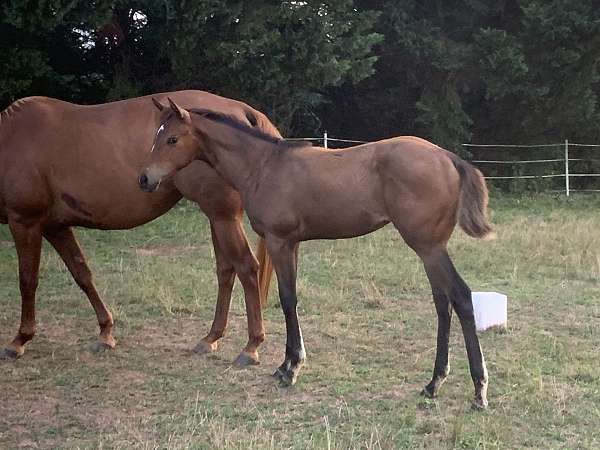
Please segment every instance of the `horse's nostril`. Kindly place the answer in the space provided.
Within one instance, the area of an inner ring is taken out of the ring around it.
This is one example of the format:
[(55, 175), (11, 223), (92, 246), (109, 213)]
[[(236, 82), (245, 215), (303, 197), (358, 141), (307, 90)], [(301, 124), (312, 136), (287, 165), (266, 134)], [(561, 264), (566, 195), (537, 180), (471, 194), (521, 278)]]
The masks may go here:
[(147, 186), (148, 178), (145, 174), (144, 174), (139, 177), (139, 185), (143, 187)]

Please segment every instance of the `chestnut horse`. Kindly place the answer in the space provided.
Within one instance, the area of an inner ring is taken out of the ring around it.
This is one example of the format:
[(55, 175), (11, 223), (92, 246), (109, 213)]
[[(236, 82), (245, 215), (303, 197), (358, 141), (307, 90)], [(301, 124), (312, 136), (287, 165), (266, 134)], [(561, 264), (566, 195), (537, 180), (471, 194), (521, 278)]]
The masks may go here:
[(486, 408), (488, 375), (476, 331), (470, 289), (458, 274), (447, 252), (447, 244), (457, 222), (466, 233), (477, 238), (490, 237), (491, 229), (487, 219), (487, 189), (481, 173), (459, 157), (427, 141), (414, 137), (400, 137), (341, 150), (329, 150), (307, 146), (291, 146), (284, 141), (251, 128), (236, 119), (221, 113), (203, 110), (186, 110), (171, 101), (173, 114), (156, 137), (154, 147), (143, 173), (146, 190), (152, 190), (164, 179), (198, 159), (204, 159), (240, 193), (247, 214), (255, 231), (264, 237), (277, 274), (281, 304), (285, 317), (287, 333), (285, 360), (274, 374), (284, 386), (293, 384), (305, 359), (305, 351), (297, 314), (296, 279), (299, 242), (308, 240), (349, 238), (370, 233), (391, 222), (422, 261), (431, 286), (438, 319), (437, 353), (431, 381), (422, 392), (431, 397), (436, 396), (449, 371), (448, 352), (451, 310), (455, 310), (461, 323), (475, 391), (474, 408)]
[[(167, 212), (184, 196), (195, 202), (209, 218), (217, 265), (218, 295), (214, 320), (210, 331), (194, 349), (199, 353), (214, 351), (225, 330), (234, 278), (237, 273), (245, 291), (249, 341), (235, 363), (243, 365), (259, 363), (257, 349), (264, 338), (257, 274), (259, 266), (250, 249), (241, 221), (243, 211), (239, 194), (204, 162), (191, 165), (171, 180), (165, 180), (160, 193), (153, 195), (141, 192), (135, 179), (149, 150), (155, 131), (171, 110), (158, 112), (147, 97), (90, 106), (83, 106), (43, 97), (32, 97), (16, 101), (0, 114), (0, 223), (8, 223), (15, 242), (19, 265), (19, 276), (22, 301), (21, 323), (16, 337), (1, 355), (0, 359), (14, 359), (23, 355), (25, 345), (35, 334), (35, 301), (42, 236), (54, 247), (95, 310), (100, 328), (99, 340), (92, 349), (98, 351), (114, 347), (113, 318), (94, 286), (91, 272), (72, 231), (73, 226), (111, 230), (131, 228), (146, 223)], [(200, 91), (181, 91), (168, 94), (187, 107), (209, 107), (226, 113), (276, 138), (281, 136), (275, 127), (263, 114), (243, 103)], [(266, 299), (271, 267), (262, 239), (258, 249), (263, 269), (261, 273), (262, 293)], [(156, 98), (166, 98), (167, 94), (159, 94)]]

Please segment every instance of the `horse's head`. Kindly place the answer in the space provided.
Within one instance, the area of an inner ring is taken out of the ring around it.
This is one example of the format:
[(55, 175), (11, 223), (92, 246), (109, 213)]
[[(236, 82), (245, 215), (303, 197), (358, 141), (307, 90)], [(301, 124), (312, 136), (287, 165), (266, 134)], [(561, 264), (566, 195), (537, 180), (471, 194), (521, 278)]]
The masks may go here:
[(189, 112), (176, 104), (169, 98), (169, 106), (163, 105), (153, 97), (154, 104), (163, 114), (163, 119), (156, 132), (152, 147), (138, 181), (141, 189), (147, 192), (153, 192), (158, 189), (162, 180), (172, 175), (192, 162), (196, 157), (200, 143), (198, 135), (194, 131)]

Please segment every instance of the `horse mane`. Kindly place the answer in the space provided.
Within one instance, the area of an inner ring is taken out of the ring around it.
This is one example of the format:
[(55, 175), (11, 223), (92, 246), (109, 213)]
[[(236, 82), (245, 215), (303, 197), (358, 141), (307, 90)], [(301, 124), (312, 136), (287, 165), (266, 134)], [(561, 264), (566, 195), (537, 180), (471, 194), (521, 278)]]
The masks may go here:
[(250, 126), (236, 118), (226, 114), (208, 109), (195, 108), (188, 111), (191, 113), (196, 114), (213, 121), (218, 122), (243, 132), (266, 142), (288, 148), (299, 147), (312, 146), (312, 142), (302, 141), (287, 141), (283, 138), (275, 137), (267, 133), (260, 129), (255, 127), (258, 122), (255, 116), (247, 112), (246, 116), (248, 120), (253, 126)]
[(0, 125), (3, 121), (7, 120), (17, 112), (23, 105), (32, 101), (36, 99), (36, 97), (26, 97), (17, 100), (13, 102), (6, 108), (0, 112)]

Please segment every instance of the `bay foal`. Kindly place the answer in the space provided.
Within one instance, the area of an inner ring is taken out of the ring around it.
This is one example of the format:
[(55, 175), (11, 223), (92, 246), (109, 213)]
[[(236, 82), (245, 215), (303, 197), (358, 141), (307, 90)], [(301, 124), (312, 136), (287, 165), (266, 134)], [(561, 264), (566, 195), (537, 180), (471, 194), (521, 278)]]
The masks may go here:
[[(170, 108), (158, 112), (148, 96), (98, 105), (84, 106), (44, 97), (30, 97), (16, 102), (0, 114), (0, 223), (8, 223), (14, 240), (18, 257), (22, 310), (20, 327), (14, 339), (0, 355), (0, 359), (14, 359), (23, 355), (26, 343), (32, 339), (36, 329), (35, 302), (42, 238), (46, 239), (56, 250), (96, 311), (100, 334), (94, 350), (114, 348), (113, 316), (101, 298), (92, 280), (92, 274), (72, 230), (73, 225), (101, 229), (128, 229), (146, 223), (167, 212), (184, 196), (197, 203), (210, 220), (217, 265), (218, 293), (214, 320), (209, 333), (194, 348), (199, 354), (214, 351), (225, 330), (234, 278), (236, 273), (244, 286), (248, 320), (249, 342), (236, 361), (241, 365), (258, 363), (257, 349), (264, 338), (257, 277), (258, 264), (250, 249), (241, 222), (243, 212), (239, 194), (206, 163), (198, 161), (164, 182), (160, 193), (151, 195), (141, 192), (136, 180), (158, 127), (170, 112)], [(248, 125), (278, 137), (279, 132), (263, 114), (243, 103), (201, 91), (180, 91), (156, 95), (159, 100), (171, 96), (184, 105), (209, 107), (234, 116)], [(266, 288), (270, 275), (270, 264), (263, 246), (258, 258), (263, 260), (262, 285)]]
[(285, 385), (293, 384), (305, 359), (305, 351), (297, 314), (296, 277), (299, 242), (307, 240), (348, 238), (370, 233), (391, 222), (422, 261), (431, 286), (438, 319), (437, 351), (432, 378), (422, 392), (433, 398), (449, 373), (448, 345), (452, 307), (457, 312), (462, 328), (475, 392), (473, 407), (486, 408), (488, 375), (476, 331), (470, 289), (458, 274), (447, 252), (447, 244), (457, 222), (466, 233), (473, 237), (484, 238), (492, 234), (487, 218), (487, 188), (480, 172), (457, 156), (427, 141), (414, 137), (400, 137), (341, 150), (333, 150), (289, 144), (248, 127), (234, 118), (207, 110), (186, 110), (171, 101), (172, 115), (155, 139), (154, 149), (142, 174), (146, 182), (144, 188), (151, 191), (164, 179), (198, 159), (204, 159), (239, 192), (254, 230), (264, 237), (276, 271), (282, 308), (285, 316), (287, 335), (285, 359), (274, 375)]

